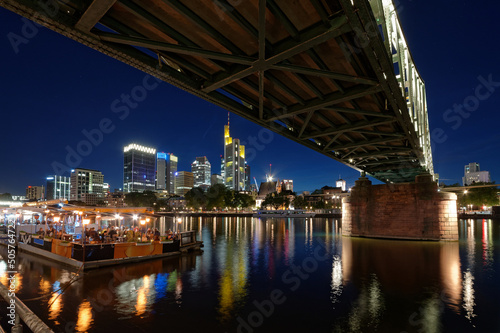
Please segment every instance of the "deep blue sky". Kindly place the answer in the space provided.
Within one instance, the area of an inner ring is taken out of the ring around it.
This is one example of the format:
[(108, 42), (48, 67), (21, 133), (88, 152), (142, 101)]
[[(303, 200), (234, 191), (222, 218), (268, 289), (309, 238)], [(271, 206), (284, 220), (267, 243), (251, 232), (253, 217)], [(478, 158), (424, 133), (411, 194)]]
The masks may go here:
[[(180, 157), (179, 170), (190, 170), (190, 163), (198, 156), (207, 156), (212, 165), (212, 173), (220, 173), (220, 156), (223, 152), (223, 127), (227, 120), (227, 111), (206, 102), (165, 83), (159, 85), (122, 121), (111, 107), (113, 101), (142, 83), (145, 74), (45, 28), (40, 28), (15, 52), (8, 38), (9, 33), (22, 34), (24, 19), (0, 7), (0, 86), (1, 100), (0, 193), (24, 194), (27, 185), (44, 185), (46, 176), (54, 173), (52, 163), (66, 164), (67, 146), (75, 149), (85, 137), (81, 131), (97, 128), (102, 119), (109, 118), (114, 129), (78, 164), (82, 167), (101, 170), (112, 188), (122, 187), (123, 145), (134, 142), (155, 147), (160, 151), (171, 152)], [(482, 77), (500, 83), (500, 44), (498, 40), (500, 3), (492, 0), (481, 1), (481, 5), (474, 1), (420, 1), (400, 0), (399, 13), (408, 42), (419, 71), (426, 83), (430, 128), (440, 133), (433, 141), (434, 167), (445, 183), (461, 182), (464, 164), (479, 162), (482, 170), (490, 170), (493, 181), (500, 177), (500, 140), (499, 123), (500, 87), (493, 87), (489, 97), (482, 100), (473, 112), (454, 113), (454, 105), (470, 101)], [(262, 182), (271, 162), (276, 177), (294, 179), (295, 191), (311, 190), (333, 184), (340, 174), (352, 186), (360, 173), (274, 133), (273, 140), (250, 162), (253, 177)], [(261, 131), (260, 127), (235, 115), (231, 115), (231, 135), (243, 141)]]

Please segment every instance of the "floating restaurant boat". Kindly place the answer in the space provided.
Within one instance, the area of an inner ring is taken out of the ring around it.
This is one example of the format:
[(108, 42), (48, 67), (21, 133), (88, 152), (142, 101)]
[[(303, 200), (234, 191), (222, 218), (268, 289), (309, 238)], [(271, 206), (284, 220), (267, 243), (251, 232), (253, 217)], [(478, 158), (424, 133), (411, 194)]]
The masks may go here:
[(304, 210), (296, 209), (298, 210), (260, 210), (254, 211), (253, 215), (251, 216), (256, 217), (277, 217), (298, 218), (303, 218), (314, 217), (316, 213), (314, 212), (308, 212)]
[[(154, 227), (158, 224), (160, 235), (165, 235), (165, 217), (155, 215), (150, 208), (138, 207), (109, 207), (73, 206), (62, 203), (55, 206), (39, 203), (34, 206), (10, 208), (3, 211), (3, 223), (13, 231), (1, 238), (0, 245), (16, 245), (19, 251), (23, 251), (68, 265), (78, 269), (90, 269), (105, 266), (116, 265), (178, 255), (185, 252), (200, 250), (204, 243), (196, 240), (196, 235), (194, 231), (179, 232), (180, 222), (173, 220), (172, 224), (175, 228), (175, 239), (169, 239), (165, 236), (156, 237), (156, 241), (144, 241), (143, 234), (128, 239), (123, 235), (114, 238), (103, 236), (102, 242), (95, 239), (90, 242), (88, 237), (83, 236), (85, 228), (98, 230), (109, 227), (123, 231), (124, 227), (132, 229), (145, 229), (149, 227)], [(53, 226), (59, 237), (47, 237), (49, 224)], [(13, 233), (15, 229), (15, 238)]]
[[(79, 269), (92, 269), (100, 267), (143, 261), (153, 259), (178, 255), (186, 252), (200, 250), (204, 243), (196, 240), (195, 231), (181, 232), (177, 240), (170, 240), (146, 242), (122, 242), (83, 244), (77, 241), (67, 241), (49, 237), (44, 237), (26, 233), (20, 233), (18, 239), (17, 246), (19, 251), (27, 252), (39, 256)], [(1, 243), (6, 246), (9, 243)]]

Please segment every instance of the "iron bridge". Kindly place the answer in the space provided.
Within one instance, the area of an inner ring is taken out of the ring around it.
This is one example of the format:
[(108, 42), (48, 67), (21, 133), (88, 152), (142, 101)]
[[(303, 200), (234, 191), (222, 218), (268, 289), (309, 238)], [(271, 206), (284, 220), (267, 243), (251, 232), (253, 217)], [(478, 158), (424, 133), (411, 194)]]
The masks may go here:
[(433, 167), (424, 83), (415, 66), (397, 15), (397, 10), (391, 0), (172, 0), (0, 0), (0, 5), (57, 32), (193, 94), (340, 162), (385, 182), (408, 182), (421, 173), (433, 173)]

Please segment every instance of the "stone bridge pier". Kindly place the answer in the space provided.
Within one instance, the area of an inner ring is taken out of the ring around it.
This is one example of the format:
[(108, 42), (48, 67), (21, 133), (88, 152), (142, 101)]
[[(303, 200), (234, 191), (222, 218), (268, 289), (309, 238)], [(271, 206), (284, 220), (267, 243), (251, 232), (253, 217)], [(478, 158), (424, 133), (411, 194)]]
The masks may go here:
[(420, 240), (440, 240), (451, 241), (458, 240), (458, 226), (456, 202), (457, 198), (456, 194), (452, 193), (439, 192), (437, 184), (433, 180), (431, 175), (426, 174), (417, 176), (414, 183), (408, 183), (373, 185), (368, 178), (362, 177), (357, 181), (351, 191), (351, 196), (343, 199), (342, 234), (346, 236), (354, 236), (374, 238), (386, 238)]

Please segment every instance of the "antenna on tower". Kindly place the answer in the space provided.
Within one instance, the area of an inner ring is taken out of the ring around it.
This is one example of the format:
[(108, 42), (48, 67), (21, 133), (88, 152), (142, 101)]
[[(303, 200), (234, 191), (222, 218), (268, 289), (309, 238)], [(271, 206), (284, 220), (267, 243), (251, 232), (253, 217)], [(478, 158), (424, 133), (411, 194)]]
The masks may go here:
[(229, 128), (230, 120), (230, 112), (228, 112), (228, 126)]

